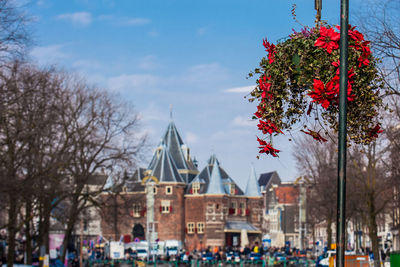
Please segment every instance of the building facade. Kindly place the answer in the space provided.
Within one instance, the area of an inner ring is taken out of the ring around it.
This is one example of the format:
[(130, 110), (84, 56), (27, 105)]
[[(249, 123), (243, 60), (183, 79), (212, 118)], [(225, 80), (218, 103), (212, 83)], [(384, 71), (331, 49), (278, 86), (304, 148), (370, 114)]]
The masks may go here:
[[(212, 247), (239, 246), (252, 245), (256, 242), (261, 243), (261, 231), (263, 212), (263, 199), (254, 169), (252, 168), (245, 190), (242, 190), (220, 165), (216, 156), (212, 155), (203, 169), (198, 171), (196, 161), (192, 159), (189, 148), (185, 145), (173, 121), (171, 121), (147, 168), (139, 168), (128, 180), (126, 185), (113, 200), (116, 205), (107, 205), (108, 209), (102, 212), (106, 215), (102, 221), (102, 233), (105, 238), (114, 240), (122, 236), (126, 241), (137, 240), (148, 240), (152, 242), (167, 240), (178, 240), (189, 250)], [(108, 193), (102, 197), (109, 197)]]

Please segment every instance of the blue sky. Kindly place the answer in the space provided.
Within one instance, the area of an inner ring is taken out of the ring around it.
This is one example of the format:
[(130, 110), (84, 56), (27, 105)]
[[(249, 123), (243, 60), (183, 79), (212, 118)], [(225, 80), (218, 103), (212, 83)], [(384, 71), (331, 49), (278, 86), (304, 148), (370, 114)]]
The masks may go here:
[[(265, 54), (262, 44), (264, 36), (273, 42), (290, 34), (292, 28), (299, 30), (302, 26), (294, 21), (291, 15), (292, 3), (297, 5), (296, 13), (299, 21), (305, 25), (313, 25), (315, 13), (313, 0), (254, 0), (250, 1), (226, 0), (156, 0), (41, 0), (32, 2), (27, 6), (28, 12), (36, 19), (32, 26), (35, 45), (30, 52), (32, 60), (42, 65), (53, 64), (65, 70), (77, 73), (93, 84), (119, 95), (140, 113), (142, 128), (149, 136), (149, 141), (155, 148), (168, 125), (170, 105), (173, 105), (173, 119), (184, 140), (202, 168), (211, 154), (215, 153), (226, 171), (243, 189), (250, 172), (250, 164), (254, 163), (257, 174), (276, 170), (283, 180), (294, 180), (297, 176), (296, 164), (292, 155), (292, 143), (288, 142), (288, 135), (274, 140), (275, 146), (282, 151), (278, 159), (264, 156), (257, 160), (256, 123), (250, 120), (256, 104), (248, 103), (244, 97), (255, 84), (255, 79), (246, 79), (248, 72), (257, 67), (259, 61)], [(322, 16), (328, 23), (339, 24), (340, 1), (324, 0)], [(351, 1), (350, 11), (356, 10), (362, 1)], [(153, 151), (147, 151), (149, 160)], [(144, 167), (149, 162), (143, 162)]]

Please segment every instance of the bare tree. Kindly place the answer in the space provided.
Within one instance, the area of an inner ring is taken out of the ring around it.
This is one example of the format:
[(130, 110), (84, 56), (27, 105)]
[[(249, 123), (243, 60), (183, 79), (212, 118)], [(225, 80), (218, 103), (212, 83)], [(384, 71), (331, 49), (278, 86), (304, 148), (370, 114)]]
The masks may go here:
[(400, 11), (400, 2), (396, 0), (386, 0), (384, 1), (369, 1), (363, 8), (358, 15), (357, 21), (363, 31), (366, 35), (366, 38), (371, 41), (371, 46), (376, 56), (383, 60), (379, 66), (381, 76), (386, 86), (392, 94), (400, 95), (400, 19), (399, 15)]
[[(98, 195), (105, 190), (106, 180), (94, 181), (94, 179), (104, 177), (116, 177), (127, 168), (134, 168), (140, 157), (140, 153), (145, 141), (145, 136), (140, 133), (139, 128), (137, 113), (104, 92), (88, 88), (84, 83), (74, 81), (72, 85), (72, 94), (67, 101), (70, 105), (63, 111), (65, 130), (71, 138), (72, 143), (69, 152), (70, 158), (65, 170), (71, 186), (67, 186), (66, 197), (69, 207), (66, 211), (66, 230), (64, 244), (63, 258), (65, 258), (68, 240), (72, 233), (80, 213), (89, 207), (98, 204)], [(119, 179), (118, 183), (124, 183), (123, 179)], [(98, 175), (104, 171), (104, 175)], [(99, 186), (93, 187), (93, 183)]]
[(368, 234), (372, 244), (372, 249), (374, 254), (375, 266), (380, 266), (378, 235), (378, 225), (380, 217), (384, 215), (393, 197), (392, 185), (393, 185), (391, 177), (387, 175), (384, 162), (388, 158), (383, 154), (384, 150), (378, 150), (378, 144), (375, 142), (365, 147), (354, 146), (349, 153), (349, 172), (351, 179), (352, 194), (359, 199), (355, 211), (360, 214), (364, 224), (368, 229)]
[[(38, 183), (46, 181), (45, 177), (55, 177), (54, 173), (61, 161), (55, 161), (48, 155), (52, 148), (52, 142), (59, 140), (54, 125), (57, 121), (57, 111), (61, 104), (56, 97), (59, 86), (57, 81), (52, 76), (53, 70), (39, 70), (30, 65), (16, 61), (3, 68), (0, 74), (0, 93), (1, 97), (0, 104), (0, 159), (2, 194), (6, 200), (8, 212), (8, 233), (9, 243), (8, 264), (12, 264), (14, 255), (15, 235), (24, 222), (31, 220), (32, 202), (34, 198)], [(18, 215), (25, 200), (27, 205), (24, 221)]]
[(301, 173), (300, 174), (308, 177), (311, 181), (312, 186), (308, 193), (307, 207), (308, 209), (308, 220), (312, 221), (314, 225), (323, 222), (325, 222), (327, 226), (328, 247), (330, 247), (332, 240), (332, 227), (336, 221), (336, 216), (337, 170), (337, 156), (336, 147), (334, 142), (325, 143), (311, 142), (306, 137), (305, 137), (296, 143), (294, 155), (297, 161), (298, 169)]
[[(28, 262), (30, 262), (32, 233), (38, 231), (38, 244), (49, 252), (49, 234), (51, 218), (58, 219), (66, 226), (63, 255), (65, 257), (67, 242), (72, 233), (79, 216), (84, 210), (99, 203), (97, 196), (103, 191), (107, 181), (106, 176), (114, 177), (128, 168), (133, 168), (140, 157), (140, 153), (146, 137), (141, 133), (138, 122), (137, 113), (108, 94), (88, 87), (85, 83), (52, 69), (41, 70), (31, 65), (16, 61), (3, 68), (0, 77), (0, 182), (2, 186), (0, 192), (8, 212), (8, 219), (7, 223), (9, 251), (8, 256), (8, 263), (11, 267), (14, 259), (15, 234), (25, 226), (25, 234), (29, 243), (27, 247)], [(38, 218), (38, 229), (31, 229), (33, 217)], [(56, 208), (63, 210), (63, 219), (57, 218)]]
[(18, 1), (8, 0), (0, 0), (0, 62), (4, 62), (9, 60), (14, 57), (19, 57), (25, 53), (25, 50), (30, 40), (30, 36), (27, 29), (27, 25), (30, 20), (24, 11), (22, 6), (17, 6)]

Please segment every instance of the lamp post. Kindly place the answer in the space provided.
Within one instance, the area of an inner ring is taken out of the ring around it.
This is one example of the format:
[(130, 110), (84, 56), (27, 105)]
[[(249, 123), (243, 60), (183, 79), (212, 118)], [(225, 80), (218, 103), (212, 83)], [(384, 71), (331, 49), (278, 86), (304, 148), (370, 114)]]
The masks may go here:
[(347, 96), (348, 74), (348, 24), (349, 0), (341, 0), (340, 29), (340, 81), (339, 104), (339, 132), (338, 149), (339, 153), (338, 156), (338, 183), (337, 206), (337, 215), (336, 260), (336, 267), (344, 267), (345, 235), (345, 221), (346, 217), (345, 215), (346, 193), (346, 142), (347, 131), (346, 127), (347, 123)]

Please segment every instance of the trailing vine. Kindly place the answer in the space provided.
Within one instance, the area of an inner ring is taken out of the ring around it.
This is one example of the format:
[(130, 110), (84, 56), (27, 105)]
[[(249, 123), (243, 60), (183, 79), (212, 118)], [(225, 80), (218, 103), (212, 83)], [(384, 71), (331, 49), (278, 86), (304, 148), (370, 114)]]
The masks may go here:
[[(260, 152), (277, 157), (280, 151), (272, 146), (272, 137), (278, 135), (298, 130), (320, 142), (326, 142), (329, 128), (338, 131), (339, 69), (339, 50), (340, 30), (339, 26), (333, 26), (320, 22), (313, 28), (305, 27), (299, 32), (294, 31), (283, 41), (274, 44), (264, 39), (262, 44), (268, 54), (260, 60), (260, 67), (251, 72), (249, 76), (257, 75), (257, 86), (251, 93), (250, 101), (258, 101), (257, 109), (252, 118), (258, 120), (258, 129), (262, 132), (263, 137), (257, 137), (259, 144)], [(369, 43), (355, 27), (349, 26), (348, 88), (347, 93), (348, 106), (347, 111), (347, 127), (348, 137), (352, 142), (367, 144), (374, 140), (382, 130), (378, 121), (378, 111), (383, 105), (380, 95), (382, 84), (376, 68), (377, 59), (371, 54)]]

